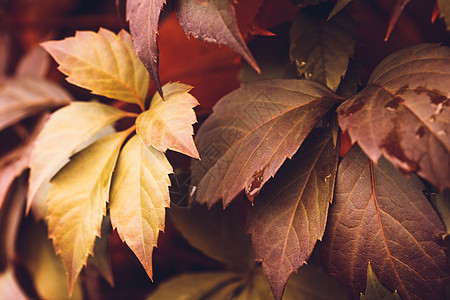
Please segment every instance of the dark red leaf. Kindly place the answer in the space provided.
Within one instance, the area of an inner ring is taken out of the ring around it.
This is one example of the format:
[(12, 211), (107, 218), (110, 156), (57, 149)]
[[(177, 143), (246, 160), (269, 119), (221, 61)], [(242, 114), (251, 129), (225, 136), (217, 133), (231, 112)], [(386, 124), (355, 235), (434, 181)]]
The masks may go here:
[(450, 109), (448, 96), (450, 92), (450, 48), (431, 44), (422, 44), (396, 52), (381, 62), (372, 74), (367, 87), (358, 94), (344, 103), (338, 108), (339, 116), (339, 123), (343, 131), (348, 131), (353, 143), (356, 140), (360, 146), (373, 161), (377, 161), (382, 154), (397, 167), (408, 173), (416, 172), (442, 190), (450, 185)]
[(225, 207), (244, 189), (252, 202), (266, 181), (275, 174), (286, 158), (290, 158), (298, 149), (303, 141), (316, 124), (340, 99), (333, 92), (319, 84), (311, 81), (310, 80), (268, 80), (249, 83), (221, 99), (214, 108), (214, 113), (204, 122), (195, 139), (202, 161), (193, 161), (193, 185), (197, 185), (197, 200), (202, 203), (207, 202), (210, 206), (222, 198)]
[(259, 72), (259, 68), (256, 63), (252, 55), (248, 49), (244, 40), (240, 32), (237, 24), (234, 6), (230, 0), (199, 0), (195, 1), (187, 0), (179, 0), (177, 3), (177, 14), (181, 25), (187, 35), (191, 34), (196, 38), (205, 41), (213, 43), (226, 45), (232, 48), (246, 59), (253, 68)]
[(391, 13), (391, 15), (388, 27), (385, 38), (385, 41), (387, 41), (399, 18), (403, 10), (406, 5), (410, 0), (397, 0), (397, 1)]
[(448, 267), (447, 258), (441, 245), (441, 236), (445, 231), (444, 226), (422, 191), (426, 189), (414, 173), (407, 177), (397, 170), (383, 158), (375, 165), (356, 145), (345, 156), (338, 169), (334, 201), (330, 208), (326, 232), (323, 239), (322, 260), (328, 273), (334, 276), (346, 290), (348, 294), (356, 298), (364, 291), (366, 282), (366, 271), (369, 261), (380, 282), (391, 291), (397, 290), (403, 299), (443, 299), (443, 281), (447, 278)]
[(157, 89), (161, 96), (163, 95), (161, 85), (158, 69), (159, 67), (159, 53), (157, 41), (158, 25), (160, 13), (167, 0), (127, 0), (126, 17), (130, 24), (130, 32), (133, 38), (136, 51), (137, 54), (149, 72), (151, 77), (154, 82)]
[(297, 271), (308, 259), (317, 241), (322, 239), (325, 228), (329, 204), (332, 199), (338, 156), (338, 147), (334, 147), (330, 130), (324, 128), (314, 130), (303, 143), (298, 152), (291, 161), (287, 161), (278, 172), (274, 180), (266, 184), (256, 202), (255, 207), (250, 219), (249, 231), (252, 235), (252, 242), (256, 260), (262, 261), (262, 266), (271, 286), (275, 299), (281, 299), (287, 281), (292, 273)]

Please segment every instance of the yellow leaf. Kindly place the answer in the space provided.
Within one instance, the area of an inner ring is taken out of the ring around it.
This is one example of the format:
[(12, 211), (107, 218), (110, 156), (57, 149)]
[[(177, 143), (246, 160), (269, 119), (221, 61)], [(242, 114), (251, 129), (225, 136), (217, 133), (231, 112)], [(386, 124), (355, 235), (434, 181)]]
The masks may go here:
[(27, 211), (29, 210), (32, 201), (42, 183), (52, 175), (59, 165), (71, 155), (86, 141), (97, 132), (103, 128), (119, 119), (124, 118), (130, 114), (110, 106), (98, 103), (74, 102), (52, 114), (49, 120), (39, 135), (35, 147), (32, 152), (29, 165), (30, 169), (29, 188), (27, 200)]
[(148, 275), (152, 279), (152, 252), (157, 243), (159, 231), (164, 229), (165, 219), (165, 208), (169, 206), (170, 201), (169, 192), (170, 180), (168, 174), (173, 172), (172, 167), (163, 153), (153, 147), (147, 148), (136, 134), (126, 144), (120, 154), (116, 169), (114, 173), (111, 191), (110, 214), (112, 225), (117, 231), (121, 239), (130, 247), (142, 264)]
[(79, 273), (86, 262), (89, 254), (92, 254), (96, 237), (100, 235), (102, 219), (106, 212), (106, 204), (108, 200), (112, 174), (120, 148), (130, 131), (129, 130), (106, 136), (74, 156), (70, 161), (55, 177), (52, 181), (52, 185), (47, 202), (48, 206), (47, 216), (49, 229), (49, 236), (53, 239), (53, 243), (56, 253), (60, 255), (68, 275), (69, 288), (71, 293)]
[(149, 76), (147, 71), (141, 61), (136, 57), (132, 41), (130, 36), (126, 31), (122, 31), (117, 35), (108, 30), (101, 28), (98, 33), (90, 31), (78, 31), (75, 36), (59, 41), (49, 41), (42, 44), (46, 51), (50, 53), (59, 65), (59, 70), (67, 76), (67, 81), (78, 86), (91, 90), (92, 93), (127, 102), (139, 104), (143, 109), (148, 88), (149, 80)]
[(174, 150), (195, 158), (199, 158), (198, 152), (192, 137), (193, 133), (193, 129), (191, 125), (197, 122), (196, 116), (193, 108), (199, 104), (197, 101), (189, 92), (192, 87), (181, 83), (170, 83), (163, 86), (163, 93), (165, 96), (165, 102), (158, 93), (155, 94), (151, 103), (150, 109), (139, 115), (136, 121), (136, 131), (146, 146), (152, 146), (164, 152), (168, 149)]

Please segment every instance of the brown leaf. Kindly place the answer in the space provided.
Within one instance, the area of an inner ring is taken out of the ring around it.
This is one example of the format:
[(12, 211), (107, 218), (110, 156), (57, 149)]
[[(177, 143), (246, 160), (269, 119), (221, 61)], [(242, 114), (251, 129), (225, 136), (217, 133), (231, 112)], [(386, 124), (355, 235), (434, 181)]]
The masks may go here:
[(29, 138), (25, 143), (15, 148), (5, 155), (0, 158), (0, 209), (1, 209), (7, 193), (10, 186), (16, 177), (18, 177), (27, 167), (29, 162), (29, 158), (38, 134), (43, 126), (47, 118), (47, 115), (43, 115), (35, 126), (34, 129)]
[(397, 167), (408, 173), (416, 172), (442, 190), (446, 187), (450, 187), (450, 114), (449, 100), (448, 96), (450, 92), (450, 48), (431, 44), (422, 44), (396, 52), (381, 62), (372, 74), (367, 87), (358, 94), (342, 104), (338, 109), (339, 115), (338, 120), (343, 131), (348, 131), (353, 143), (355, 140), (373, 161), (377, 161), (382, 154)]
[(210, 206), (222, 198), (225, 207), (244, 189), (251, 202), (267, 180), (274, 175), (286, 158), (290, 158), (298, 149), (305, 138), (315, 125), (339, 100), (335, 94), (326, 88), (314, 82), (305, 80), (265, 80), (246, 84), (239, 89), (222, 98), (214, 108), (214, 113), (204, 122), (195, 139), (200, 155), (201, 161), (193, 162), (193, 185), (198, 185), (197, 194), (197, 200), (201, 203), (207, 202)]
[(252, 55), (248, 49), (244, 40), (240, 32), (237, 24), (234, 6), (230, 0), (199, 0), (195, 1), (187, 0), (178, 0), (176, 9), (179, 21), (184, 30), (187, 35), (192, 34), (195, 38), (212, 43), (227, 45), (243, 56), (254, 69), (259, 73), (259, 69)]
[(126, 17), (130, 24), (130, 32), (134, 42), (136, 52), (139, 57), (147, 69), (160, 95), (163, 95), (158, 69), (159, 67), (159, 51), (157, 42), (158, 24), (160, 13), (167, 0), (127, 0)]
[(291, 61), (295, 63), (299, 74), (304, 78), (318, 82), (330, 88), (331, 90), (336, 91), (342, 78), (345, 74), (349, 63), (349, 58), (353, 56), (355, 44), (357, 39), (357, 28), (350, 15), (342, 13), (330, 20), (326, 20), (326, 14), (321, 14), (313, 15), (299, 12), (292, 24), (290, 31), (290, 55)]
[(4, 81), (0, 87), (0, 130), (22, 119), (47, 109), (58, 107), (68, 104), (72, 97), (63, 89), (54, 83), (44, 79), (34, 77), (22, 76)]
[(422, 192), (425, 188), (416, 175), (412, 174), (408, 178), (396, 169), (383, 158), (375, 165), (356, 145), (345, 156), (338, 169), (334, 202), (331, 206), (325, 235), (323, 239), (322, 260), (328, 273), (336, 278), (349, 294), (356, 298), (364, 291), (366, 280), (366, 269), (369, 261), (380, 282), (391, 291), (397, 290), (403, 299), (443, 299), (442, 281), (447, 278), (448, 267), (446, 256), (440, 243), (440, 235), (445, 232), (443, 225), (427, 199)]
[(50, 64), (50, 58), (46, 51), (40, 46), (35, 46), (29, 51), (25, 55), (20, 61), (15, 71), (15, 77), (26, 76), (34, 76), (38, 77), (45, 78), (45, 76), (48, 71)]
[(388, 27), (385, 38), (385, 41), (387, 41), (399, 18), (404, 9), (404, 8), (410, 0), (397, 0), (397, 1), (391, 13), (391, 15)]
[(306, 261), (312, 252), (317, 240), (321, 240), (325, 229), (329, 203), (332, 199), (338, 156), (338, 148), (334, 147), (330, 130), (324, 128), (315, 130), (309, 135), (291, 161), (286, 162), (278, 172), (276, 177), (263, 188), (251, 217), (249, 231), (252, 235), (252, 242), (256, 260), (261, 261), (265, 273), (269, 281), (275, 299), (281, 299), (287, 281), (292, 273), (297, 271)]

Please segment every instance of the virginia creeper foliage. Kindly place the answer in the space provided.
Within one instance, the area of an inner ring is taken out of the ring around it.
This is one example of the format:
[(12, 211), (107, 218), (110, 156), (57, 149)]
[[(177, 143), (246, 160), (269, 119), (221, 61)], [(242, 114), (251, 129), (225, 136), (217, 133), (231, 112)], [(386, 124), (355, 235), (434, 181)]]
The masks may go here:
[[(73, 36), (47, 37), (36, 49), (37, 39), (23, 59), (8, 60), (14, 53), (11, 43), (31, 35), (12, 30), (14, 23), (0, 32), (0, 134), (6, 141), (0, 148), (0, 299), (108, 298), (92, 280), (100, 273), (111, 286), (122, 271), (114, 271), (115, 244), (132, 253), (152, 282), (139, 298), (158, 299), (445, 299), (449, 290), (450, 161), (450, 1), (314, 0), (127, 0), (116, 4), (117, 27), (106, 24), (76, 30)], [(71, 85), (60, 82), (45, 53), (55, 59), (53, 63)], [(17, 8), (0, 2), (0, 14)], [(164, 272), (160, 262), (170, 262), (171, 272)], [(29, 282), (25, 284), (17, 274), (23, 273)], [(60, 14), (71, 7), (57, 6)]]

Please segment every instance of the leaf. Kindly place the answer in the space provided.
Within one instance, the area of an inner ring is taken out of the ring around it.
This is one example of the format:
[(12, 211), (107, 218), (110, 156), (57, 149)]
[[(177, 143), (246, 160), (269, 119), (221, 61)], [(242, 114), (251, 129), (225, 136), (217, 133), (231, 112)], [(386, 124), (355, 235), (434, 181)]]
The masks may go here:
[(1, 273), (0, 274), (0, 295), (2, 295), (2, 299), (7, 300), (23, 300), (28, 299), (25, 294), (22, 290), (14, 275), (14, 271), (12, 268), (8, 268), (8, 269)]
[(390, 162), (407, 173), (416, 172), (442, 190), (446, 187), (450, 187), (450, 111), (448, 94), (450, 93), (450, 48), (440, 46), (433, 44), (421, 44), (394, 53), (380, 63), (370, 77), (368, 86), (358, 94), (342, 104), (338, 109), (338, 121), (343, 131), (348, 131), (352, 141), (356, 141), (370, 158), (375, 162), (383, 154)]
[(329, 129), (317, 129), (311, 133), (303, 143), (296, 155), (279, 170), (276, 177), (263, 188), (250, 219), (249, 231), (252, 235), (252, 243), (255, 254), (256, 260), (261, 261), (265, 273), (269, 281), (275, 299), (281, 299), (287, 281), (292, 273), (297, 271), (308, 259), (317, 241), (322, 239), (325, 228), (329, 204), (332, 199), (339, 149), (334, 147), (331, 134)]
[(442, 18), (444, 18), (446, 25), (447, 31), (450, 31), (450, 2), (447, 0), (437, 0), (437, 4), (439, 8), (439, 13)]
[(328, 17), (328, 19), (330, 19), (332, 18), (340, 12), (346, 5), (352, 1), (353, 0), (338, 0), (334, 6)]
[[(18, 260), (28, 272), (31, 278), (31, 283), (37, 293), (36, 299), (69, 299), (69, 290), (63, 264), (60, 258), (56, 256), (51, 242), (47, 237), (47, 230), (44, 222), (34, 223), (31, 217), (21, 224), (19, 235), (17, 235), (17, 242)], [(81, 285), (77, 283), (70, 299), (74, 300), (83, 299), (83, 293)]]
[(445, 226), (447, 235), (450, 234), (450, 190), (447, 189), (442, 192), (438, 194), (436, 194), (432, 193), (430, 197), (430, 201), (433, 205), (439, 215)]
[(75, 85), (91, 90), (93, 94), (101, 95), (114, 99), (137, 104), (143, 108), (145, 99), (147, 94), (149, 80), (147, 71), (141, 61), (135, 56), (134, 47), (130, 35), (123, 30), (117, 35), (107, 29), (101, 28), (97, 33), (90, 31), (77, 31), (75, 37), (71, 37), (60, 41), (49, 41), (41, 44), (48, 53), (56, 60), (59, 65), (58, 69), (67, 76), (66, 80)]
[(320, 300), (326, 299), (341, 300), (348, 299), (343, 293), (336, 281), (326, 275), (324, 271), (320, 265), (310, 262), (306, 265), (303, 265), (298, 272), (293, 274), (287, 283), (285, 292), (282, 298), (287, 300), (291, 299), (295, 300), (297, 299)]
[(346, 155), (339, 166), (333, 203), (330, 208), (326, 231), (323, 240), (322, 262), (328, 274), (334, 276), (348, 294), (357, 298), (364, 289), (367, 265), (369, 260), (374, 271), (383, 285), (390, 290), (397, 290), (403, 299), (443, 299), (442, 281), (448, 277), (447, 260), (440, 236), (444, 231), (444, 227), (427, 199), (422, 192), (425, 188), (414, 173), (407, 177), (382, 158), (376, 165), (355, 145)]
[(369, 261), (367, 269), (367, 282), (366, 286), (365, 295), (360, 295), (360, 300), (377, 300), (381, 299), (386, 300), (401, 300), (401, 299), (397, 292), (392, 293), (383, 286), (377, 278), (371, 266)]
[(138, 116), (136, 122), (136, 131), (146, 147), (152, 146), (164, 153), (168, 149), (170, 149), (185, 154), (194, 158), (200, 158), (192, 137), (194, 133), (193, 129), (191, 125), (197, 122), (196, 116), (193, 108), (199, 104), (195, 98), (189, 92), (192, 87), (181, 83), (171, 83), (165, 85), (162, 90), (165, 96), (165, 102), (159, 94), (155, 94), (151, 102), (150, 108)]
[(47, 213), (49, 236), (53, 241), (55, 252), (60, 255), (68, 276), (69, 288), (69, 293), (72, 293), (76, 280), (82, 268), (86, 263), (89, 254), (93, 255), (94, 244), (96, 237), (100, 235), (102, 219), (106, 212), (106, 204), (109, 199), (109, 193), (112, 174), (121, 145), (130, 133), (130, 130), (109, 135), (97, 141), (71, 158), (70, 162), (52, 179), (52, 184), (47, 201), (48, 209)]
[(183, 299), (187, 300), (202, 299), (210, 297), (206, 299), (219, 299), (212, 297), (214, 292), (222, 288), (227, 285), (240, 280), (242, 276), (238, 273), (230, 272), (202, 272), (204, 273), (192, 274), (187, 274), (179, 275), (159, 285), (155, 291), (150, 296), (146, 298), (147, 300), (158, 299)]
[(234, 7), (231, 1), (227, 0), (200, 0), (196, 1), (186, 0), (179, 0), (176, 7), (178, 18), (183, 29), (187, 35), (191, 34), (195, 37), (203, 41), (219, 44), (227, 45), (243, 56), (246, 61), (259, 73), (259, 69), (252, 55), (248, 49), (242, 36), (238, 29)]
[(265, 36), (257, 37), (252, 41), (250, 42), (249, 47), (254, 55), (257, 62), (261, 69), (261, 73), (259, 74), (251, 68), (248, 64), (244, 64), (240, 73), (240, 78), (241, 82), (245, 83), (258, 80), (271, 79), (297, 79), (298, 77), (296, 67), (292, 65), (289, 59), (289, 35), (283, 30), (274, 30), (275, 36)]
[(0, 130), (1, 130), (27, 117), (45, 110), (65, 105), (71, 100), (71, 96), (64, 90), (53, 82), (35, 77), (22, 76), (4, 81), (0, 87)]
[(170, 205), (169, 190), (170, 180), (168, 174), (174, 171), (163, 153), (151, 147), (147, 149), (136, 134), (126, 144), (120, 154), (116, 169), (114, 173), (111, 194), (110, 210), (111, 222), (121, 238), (131, 249), (140, 261), (150, 278), (152, 278), (152, 252), (157, 243), (159, 232), (164, 229), (165, 219), (165, 208)]
[(26, 187), (26, 180), (25, 176), (21, 176), (11, 188), (4, 204), (0, 211), (0, 273), (4, 271), (7, 272), (9, 268), (16, 258), (16, 239), (23, 213), (24, 203), (25, 205)]
[(139, 57), (147, 69), (160, 95), (163, 95), (158, 69), (159, 65), (159, 51), (157, 42), (158, 24), (160, 13), (167, 0), (128, 0), (126, 5), (126, 18), (130, 25), (130, 32), (134, 42), (136, 53)]
[(107, 105), (93, 102), (88, 103), (82, 102), (72, 102), (71, 104), (53, 113), (44, 128), (39, 135), (32, 153), (29, 164), (30, 168), (29, 187), (27, 201), (27, 211), (29, 210), (32, 201), (42, 183), (51, 176), (57, 167), (66, 159), (77, 151), (80, 146), (92, 136), (103, 128), (119, 119), (129, 116), (129, 114), (123, 111)]
[(247, 84), (235, 91), (222, 98), (214, 108), (214, 113), (204, 122), (196, 136), (196, 144), (200, 153), (201, 161), (193, 161), (192, 183), (197, 186), (197, 200), (201, 203), (206, 203), (210, 206), (222, 198), (225, 207), (244, 189), (248, 197), (252, 201), (266, 181), (275, 174), (286, 158), (290, 158), (298, 149), (305, 138), (315, 125), (340, 99), (328, 89), (312, 81), (292, 80), (266, 80)]
[(90, 257), (92, 262), (100, 273), (109, 284), (110, 286), (114, 287), (114, 279), (110, 262), (109, 249), (109, 242), (112, 229), (111, 228), (111, 224), (109, 216), (103, 217), (101, 228), (101, 233), (100, 237), (97, 237), (94, 244), (93, 257)]
[[(269, 300), (273, 299), (268, 282), (260, 268), (254, 268), (249, 274), (234, 272), (207, 272), (179, 275), (161, 284), (146, 300), (159, 299), (218, 299), (216, 300), (229, 299), (246, 300), (250, 299)], [(306, 266), (300, 269), (299, 273), (292, 276), (287, 285), (285, 294), (283, 299), (287, 300), (308, 299), (314, 300), (325, 299), (346, 299), (335, 282), (331, 279), (327, 277), (321, 268), (316, 266)]]
[(50, 64), (49, 55), (40, 46), (36, 45), (36, 46), (26, 53), (24, 57), (20, 61), (15, 71), (15, 77), (27, 76), (31, 76), (45, 78), (46, 75), (49, 69)]
[(348, 14), (341, 13), (334, 18), (327, 21), (324, 15), (309, 15), (299, 12), (294, 20), (290, 32), (290, 57), (292, 62), (295, 62), (298, 72), (303, 78), (315, 81), (323, 84), (335, 92), (339, 84), (347, 69), (349, 62), (349, 58), (353, 56), (355, 43), (357, 38), (356, 26)]
[(406, 5), (410, 0), (397, 0), (392, 10), (390, 19), (388, 27), (385, 38), (385, 41), (387, 41), (398, 20)]
[(15, 178), (19, 177), (28, 165), (31, 152), (38, 134), (42, 128), (47, 118), (47, 114), (43, 114), (34, 126), (34, 128), (27, 140), (22, 144), (11, 150), (11, 151), (0, 157), (0, 211), (7, 195), (9, 188), (13, 182)]
[(250, 237), (245, 231), (245, 225), (241, 223), (245, 216), (239, 202), (235, 201), (225, 210), (219, 205), (215, 205), (209, 209), (204, 205), (194, 205), (188, 208), (172, 205), (169, 214), (173, 223), (176, 228), (191, 245), (210, 257), (225, 263), (235, 270), (244, 270), (250, 266), (253, 262), (250, 246)]

